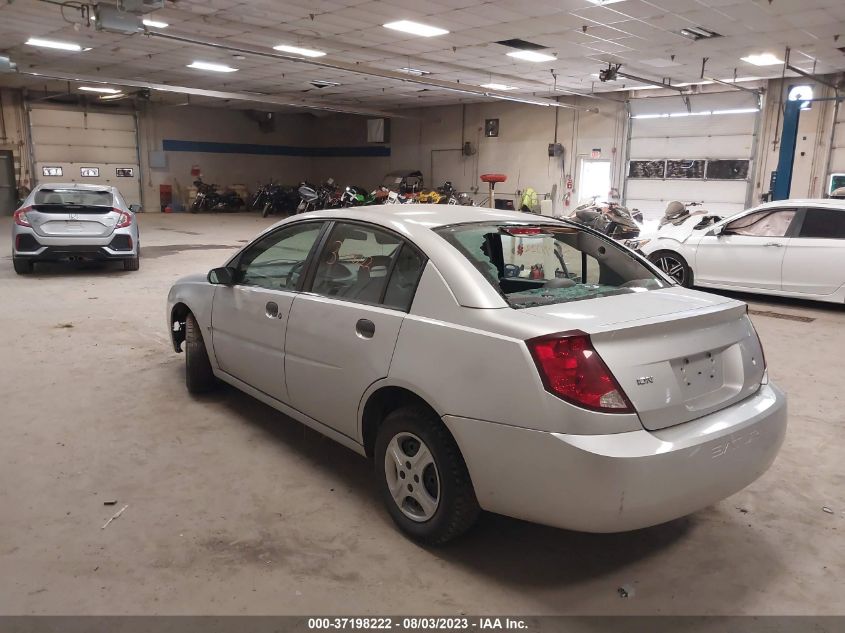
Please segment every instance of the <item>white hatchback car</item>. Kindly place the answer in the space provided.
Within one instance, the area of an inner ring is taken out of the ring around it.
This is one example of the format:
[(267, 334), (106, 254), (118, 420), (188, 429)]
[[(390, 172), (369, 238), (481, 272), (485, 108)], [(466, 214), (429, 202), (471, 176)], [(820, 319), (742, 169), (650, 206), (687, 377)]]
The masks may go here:
[(770, 466), (784, 438), (787, 417), (784, 393), (768, 381), (763, 351), (742, 302), (681, 288), (629, 250), (597, 232), (572, 223), (516, 213), (446, 205), (385, 206), (302, 214), (273, 225), (219, 268), (179, 280), (168, 294), (167, 319), (176, 352), (185, 347), (188, 390), (201, 393), (223, 380), (373, 460), (380, 490), (392, 518), (409, 535), (430, 542), (445, 542), (469, 528), (481, 509), (564, 528), (600, 532), (632, 530), (683, 516), (733, 494), (759, 477)]
[(629, 245), (640, 250), (662, 270), (686, 287), (696, 286), (784, 296), (845, 304), (845, 200), (810, 199), (806, 200), (786, 200), (764, 204), (700, 229), (694, 228), (699, 218), (693, 216), (681, 226), (666, 225), (653, 236), (630, 241)]

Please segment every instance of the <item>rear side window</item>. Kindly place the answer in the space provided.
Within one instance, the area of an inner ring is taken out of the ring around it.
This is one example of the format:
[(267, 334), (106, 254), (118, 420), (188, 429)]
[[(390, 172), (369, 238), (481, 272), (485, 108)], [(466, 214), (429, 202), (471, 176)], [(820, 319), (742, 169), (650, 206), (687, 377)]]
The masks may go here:
[(467, 258), (490, 284), (516, 309), (563, 303), (598, 297), (640, 292), (669, 287), (670, 283), (659, 276), (630, 253), (612, 241), (572, 226), (556, 224), (535, 225), (478, 223), (444, 227), (435, 230)]
[(98, 206), (113, 207), (113, 197), (110, 191), (96, 191), (76, 189), (41, 189), (35, 193), (34, 200), (34, 205), (60, 205), (83, 206)]
[(409, 310), (426, 261), (424, 257), (413, 247), (406, 243), (402, 246), (387, 285), (383, 303), (387, 307), (393, 308), (405, 311)]
[(802, 238), (845, 239), (845, 211), (830, 209), (807, 209), (806, 214), (799, 235)]

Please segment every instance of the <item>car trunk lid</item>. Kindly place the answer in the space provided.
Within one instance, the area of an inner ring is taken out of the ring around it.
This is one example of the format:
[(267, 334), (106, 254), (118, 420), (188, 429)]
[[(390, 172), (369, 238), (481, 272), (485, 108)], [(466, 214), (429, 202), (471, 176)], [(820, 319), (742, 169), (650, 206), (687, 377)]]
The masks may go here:
[(38, 235), (46, 237), (106, 237), (113, 232), (119, 213), (110, 207), (94, 205), (58, 204), (41, 204), (33, 206), (26, 214), (33, 228)]
[(759, 341), (742, 302), (674, 287), (665, 289), (527, 309), (523, 311), (540, 318), (554, 320), (559, 331), (561, 321), (589, 334), (594, 348), (606, 363), (636, 410), (644, 427), (650, 430), (665, 428), (704, 416), (746, 398), (758, 389), (764, 373), (764, 363)]

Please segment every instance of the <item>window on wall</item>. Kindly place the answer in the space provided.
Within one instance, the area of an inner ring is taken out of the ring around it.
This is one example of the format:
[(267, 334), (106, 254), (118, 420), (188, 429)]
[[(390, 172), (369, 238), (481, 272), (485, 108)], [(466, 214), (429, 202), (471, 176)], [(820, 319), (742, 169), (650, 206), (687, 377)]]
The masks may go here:
[(665, 175), (666, 160), (630, 160), (629, 167), (628, 177), (638, 179), (663, 179)]
[(689, 160), (685, 159), (683, 160), (667, 160), (666, 165), (666, 177), (670, 179), (704, 179), (705, 160)]
[(745, 180), (748, 176), (750, 160), (708, 160), (706, 168), (706, 178), (709, 180)]

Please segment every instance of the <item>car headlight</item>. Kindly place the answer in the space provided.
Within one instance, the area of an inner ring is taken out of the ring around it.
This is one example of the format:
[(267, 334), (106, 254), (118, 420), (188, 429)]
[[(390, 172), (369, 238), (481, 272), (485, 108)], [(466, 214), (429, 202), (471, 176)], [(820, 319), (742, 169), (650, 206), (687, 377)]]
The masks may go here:
[(651, 241), (650, 239), (631, 239), (625, 241), (625, 245), (633, 250), (638, 250)]

